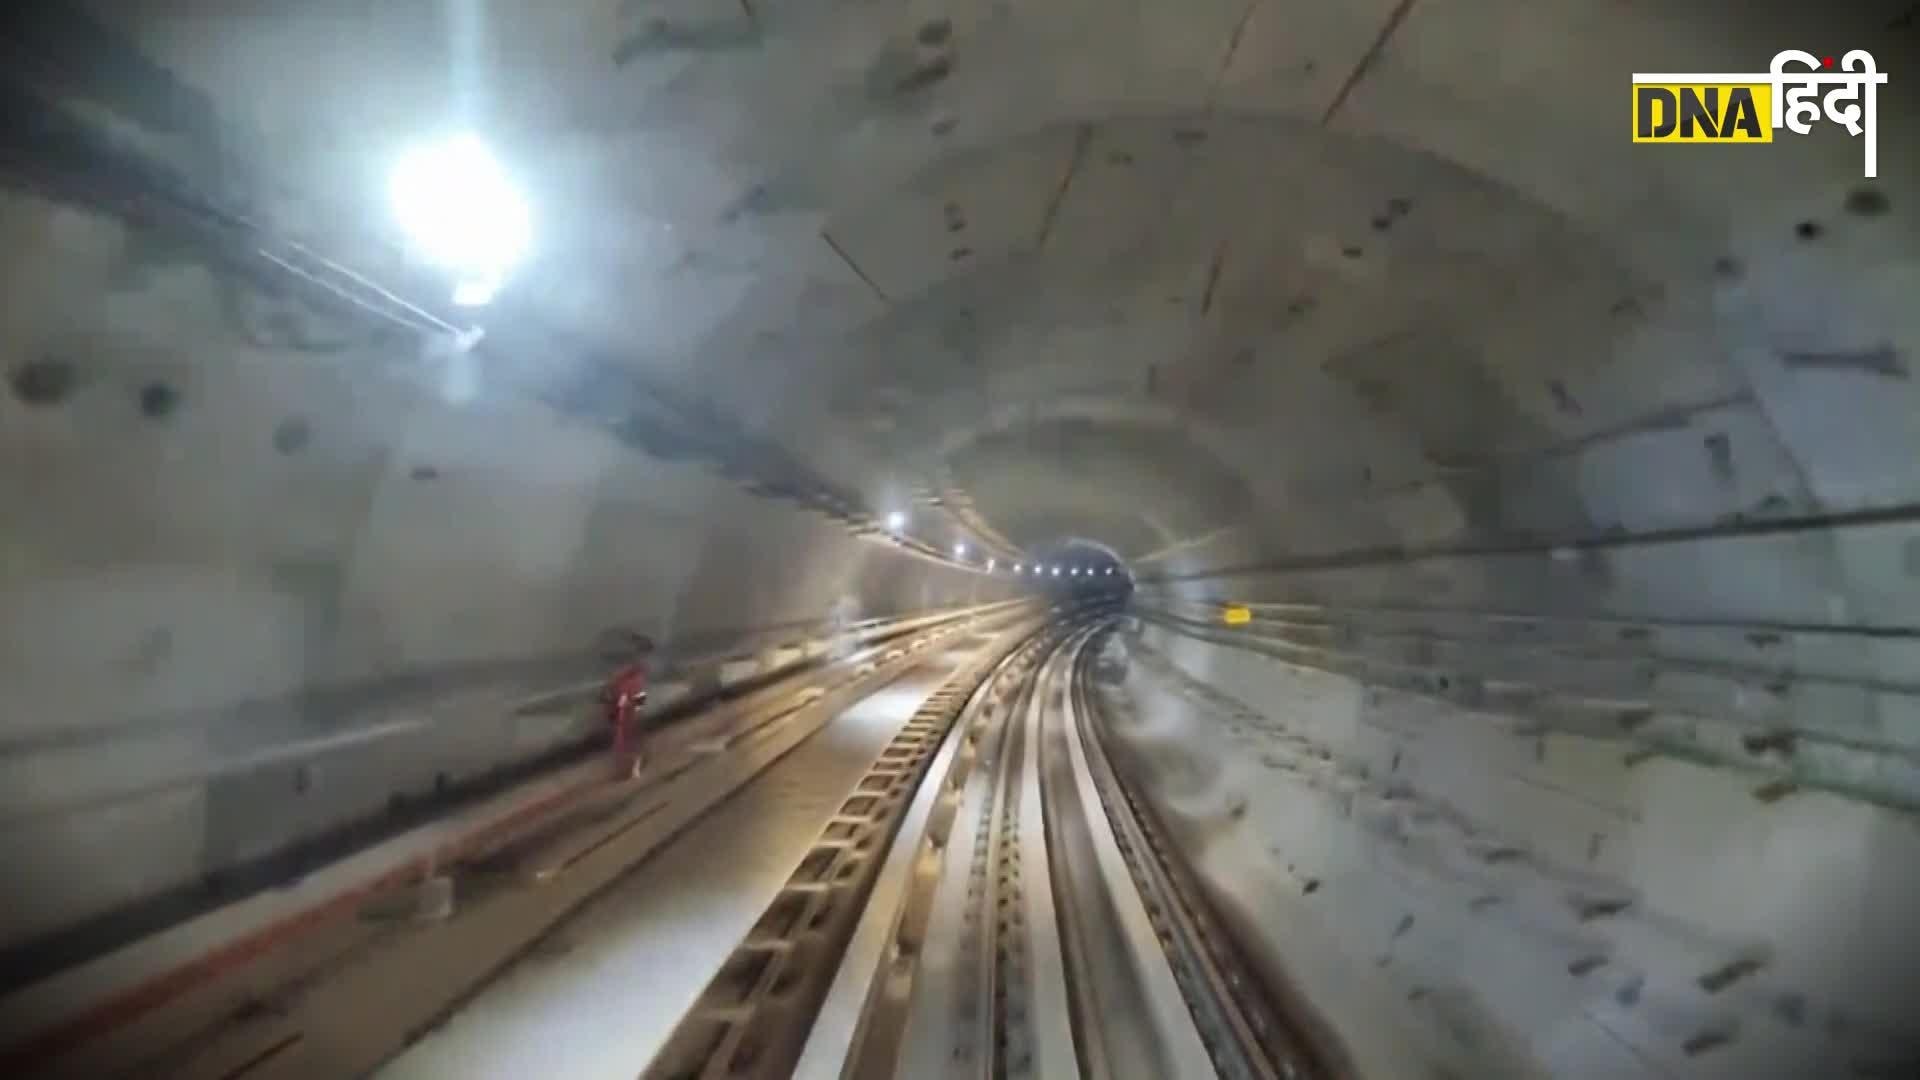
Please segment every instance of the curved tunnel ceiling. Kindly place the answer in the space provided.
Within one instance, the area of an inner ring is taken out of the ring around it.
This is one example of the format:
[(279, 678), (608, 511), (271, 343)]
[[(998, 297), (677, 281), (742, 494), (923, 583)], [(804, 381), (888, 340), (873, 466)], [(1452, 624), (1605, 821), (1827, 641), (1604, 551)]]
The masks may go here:
[[(1700, 5), (1682, 12), (1500, 4), (1290, 5), (1225, 1), (1192, 5), (946, 3), (874, 11), (668, 3), (613, 5), (584, 20), (517, 3), (347, 13), (115, 14), (242, 129), (261, 133), (257, 161), (299, 194), (268, 199), (282, 216), (378, 218), (368, 182), (396, 142), (473, 109), (538, 202), (537, 256), (489, 320), (559, 327), (697, 387), (856, 490), (952, 487), (971, 494), (988, 528), (1020, 544), (1063, 530), (1100, 538), (1133, 557), (1229, 534), (1241, 559), (1355, 547), (1416, 536), (1587, 532), (1712, 521), (1707, 507), (1652, 506), (1607, 478), (1582, 478), (1574, 490), (1514, 492), (1500, 468), (1711, 410), (1789, 411), (1801, 377), (1778, 354), (1858, 351), (1911, 332), (1896, 295), (1913, 269), (1889, 243), (1907, 222), (1845, 213), (1859, 148), (1842, 137), (1774, 146), (1764, 169), (1736, 168), (1728, 151), (1634, 148), (1620, 132), (1619, 85), (1630, 69), (1751, 67), (1799, 32), (1839, 41), (1838, 19)], [(1844, 316), (1814, 316), (1807, 291), (1812, 275), (1856, 275)], [(1817, 482), (1820, 434), (1774, 420), (1781, 451)], [(1911, 148), (1885, 138), (1881, 173), (1903, 176)], [(1781, 496), (1803, 510), (1828, 497), (1817, 483)], [(1021, 447), (1051, 445), (1075, 459), (1055, 469)], [(1828, 226), (1818, 244), (1795, 237), (1802, 218)], [(204, 48), (209, 19), (239, 47)], [(1862, 10), (1853, 33), (1886, 33)], [(1860, 495), (1901, 496), (1899, 481)]]

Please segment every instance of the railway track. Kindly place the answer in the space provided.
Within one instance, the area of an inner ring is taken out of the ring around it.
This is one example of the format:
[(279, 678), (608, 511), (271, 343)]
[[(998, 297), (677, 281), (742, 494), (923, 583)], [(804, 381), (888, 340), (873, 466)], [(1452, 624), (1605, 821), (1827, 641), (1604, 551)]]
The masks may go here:
[(1124, 1077), (1306, 1078), (1333, 1075), (1238, 952), (1205, 900), (1203, 890), (1108, 756), (1091, 675), (1110, 623), (1096, 617), (1055, 627), (927, 707), (901, 734), (910, 749), (875, 763), (883, 778), (864, 780), (791, 881), (641, 1074), (652, 1079), (774, 1077)]
[[(690, 832), (739, 838), (777, 868), (788, 837), (805, 838), (812, 822), (793, 822), (839, 796), (923, 697), (1030, 637), (1043, 623), (1032, 615), (1008, 611), (958, 628), (882, 642), (785, 679), (726, 696), (652, 736), (649, 770), (637, 782), (609, 784), (601, 759), (582, 762), (385, 846), (370, 849), (291, 888), (177, 928), (104, 971), (78, 970), (69, 981), (9, 999), (8, 1033), (29, 1036), (8, 1047), (9, 1075), (140, 1076), (263, 1080), (360, 1075), (395, 1066), (423, 1040), (492, 992), (503, 977), (531, 966), (607, 894), (632, 881), (655, 880), (646, 865)], [(754, 791), (784, 829), (721, 827), (738, 793)], [(722, 952), (746, 926), (715, 917), (698, 926)], [(687, 929), (655, 924), (637, 938), (685, 938)], [(660, 891), (700, 876), (659, 876)], [(626, 1050), (644, 1062), (650, 1045)], [(556, 1075), (579, 1075), (572, 1061)]]
[[(524, 1075), (535, 1059), (558, 1075), (876, 1080), (885, 1077), (1309, 1078), (1336, 1075), (1241, 956), (1195, 877), (1109, 751), (1093, 672), (1114, 620), (1082, 611), (961, 642), (893, 700), (864, 698), (899, 672), (821, 702), (804, 725), (780, 712), (739, 716), (728, 741), (703, 740), (691, 764), (668, 768), (612, 818), (539, 840), (532, 855), (472, 886), (451, 918), (361, 942), (338, 972), (275, 988), (264, 971), (248, 997), (282, 1004), (232, 1012), (234, 988), (202, 995), (117, 1044), (93, 1048), (99, 1063), (139, 1060), (139, 1067), (94, 1073), (262, 1080), (373, 1073), (412, 1077)], [(554, 1016), (569, 1016), (568, 1036), (542, 1052)], [(682, 902), (688, 892), (713, 896), (705, 909)], [(338, 933), (365, 937), (351, 920)], [(721, 782), (747, 792), (729, 800)]]

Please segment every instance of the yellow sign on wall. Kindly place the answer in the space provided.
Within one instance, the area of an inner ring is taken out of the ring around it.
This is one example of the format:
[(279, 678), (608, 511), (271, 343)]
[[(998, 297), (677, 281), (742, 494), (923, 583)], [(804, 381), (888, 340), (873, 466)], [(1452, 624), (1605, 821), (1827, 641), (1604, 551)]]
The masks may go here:
[(1243, 605), (1228, 605), (1223, 612), (1223, 621), (1228, 625), (1241, 625), (1250, 623), (1252, 616), (1251, 608)]

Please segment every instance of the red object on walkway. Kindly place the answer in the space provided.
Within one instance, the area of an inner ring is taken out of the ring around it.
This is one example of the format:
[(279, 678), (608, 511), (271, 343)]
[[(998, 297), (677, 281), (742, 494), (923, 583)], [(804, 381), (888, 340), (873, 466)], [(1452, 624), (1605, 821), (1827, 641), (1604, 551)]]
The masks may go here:
[(616, 773), (620, 777), (627, 776), (631, 768), (632, 743), (640, 709), (646, 699), (647, 674), (645, 664), (637, 661), (623, 666), (610, 679), (603, 696), (608, 708), (608, 721), (613, 728), (613, 751)]

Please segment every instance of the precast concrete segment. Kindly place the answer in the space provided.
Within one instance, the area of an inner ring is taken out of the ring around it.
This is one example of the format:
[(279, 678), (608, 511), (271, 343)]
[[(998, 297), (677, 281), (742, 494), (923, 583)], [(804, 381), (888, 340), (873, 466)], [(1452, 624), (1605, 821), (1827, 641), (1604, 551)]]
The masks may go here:
[(952, 725), (1000, 659), (1027, 634), (1011, 630), (951, 675), (899, 731), (851, 789), (754, 926), (732, 950), (641, 1073), (654, 1077), (789, 1074), (804, 1050), (806, 1036), (816, 1018), (883, 865), (884, 858), (922, 780)]
[[(289, 954), (327, 951), (307, 942), (315, 930), (336, 939), (329, 926), (369, 899), (432, 872), (440, 864), (485, 857), (489, 850), (531, 829), (560, 829), (568, 818), (592, 811), (597, 797), (607, 795), (604, 765), (597, 759), (582, 767), (550, 771), (491, 798), (370, 845), (277, 888), (223, 906), (43, 979), (14, 970), (22, 985), (0, 1001), (0, 1061), (20, 1067), (52, 1058), (82, 1043), (139, 1043), (138, 1027), (158, 1010), (168, 1013), (152, 1025), (168, 1033), (196, 1027), (194, 998), (204, 998), (221, 981), (266, 989), (299, 969)], [(653, 704), (663, 711), (649, 726), (672, 725), (649, 741), (656, 762), (673, 760), (676, 748), (696, 738), (733, 739), (752, 726), (779, 720), (814, 696), (850, 681), (861, 661), (883, 655), (882, 645), (853, 653), (807, 672), (807, 690), (765, 684), (775, 673), (764, 673), (748, 693), (719, 700), (716, 690), (675, 682), (655, 687)], [(1010, 613), (1006, 604), (984, 606), (898, 620), (873, 619), (851, 624), (846, 637), (856, 644), (899, 638), (913, 648), (939, 640), (948, 630)], [(598, 685), (545, 695), (513, 707), (514, 720), (528, 712), (591, 708)], [(483, 712), (497, 713), (508, 706), (485, 694), (480, 702), (457, 710), (470, 722)], [(697, 658), (685, 663), (697, 669), (717, 661)], [(25, 749), (16, 742), (0, 756)], [(686, 715), (693, 706), (705, 706), (697, 716)], [(96, 806), (97, 793), (80, 800)]]
[[(186, 1077), (219, 1077), (246, 1062), (250, 1076), (329, 1076), (345, 1062), (369, 1069), (408, 1043), (542, 937), (550, 926), (731, 792), (813, 735), (834, 716), (924, 661), (924, 654), (902, 654), (898, 659), (863, 662), (851, 668), (833, 691), (796, 710), (772, 700), (735, 718), (748, 734), (724, 753), (663, 749), (655, 775), (643, 777), (634, 790), (556, 837), (531, 837), (475, 862), (447, 866), (458, 882), (452, 918), (357, 943), (331, 968), (297, 971), (284, 982), (232, 988), (195, 1002), (200, 1026), (165, 1026), (179, 1014), (161, 1015), (120, 1039), (90, 1045), (63, 1064), (108, 1074), (133, 1062), (137, 1072)], [(268, 1047), (279, 1047), (269, 1058), (254, 1059)], [(248, 1001), (287, 1002), (262, 1008)]]
[(921, 886), (928, 906), (904, 1016), (898, 1018), (897, 1048), (889, 1061), (856, 1060), (862, 1076), (978, 1076), (989, 1066), (988, 1041), (981, 1038), (983, 1018), (989, 1017), (990, 971), (984, 961), (991, 906), (986, 890), (991, 811), (1000, 785), (1002, 756), (1006, 751), (1010, 730), (1022, 715), (1043, 650), (1036, 648), (1017, 658), (997, 708), (976, 718), (961, 756), (959, 781), (932, 869), (932, 881)]
[(770, 768), (711, 814), (699, 820), (588, 906), (553, 928), (539, 946), (429, 1035), (378, 1072), (386, 1080), (550, 1076), (626, 1079), (665, 1042), (675, 1024), (771, 901), (841, 801), (902, 725), (968, 653), (943, 655), (839, 715), (805, 744)]
[[(1415, 635), (1412, 647), (1382, 648), (1376, 635), (1346, 627), (1301, 629), (1258, 619), (1246, 629), (1222, 626), (1192, 605), (1181, 615), (1143, 604), (1141, 614), (1190, 636), (1387, 689), (1434, 698), (1482, 713), (1517, 734), (1567, 733), (1616, 742), (1634, 764), (1661, 757), (1706, 763), (1748, 775), (1757, 798), (1802, 789), (1821, 789), (1908, 813), (1920, 807), (1920, 749), (1867, 727), (1836, 731), (1793, 708), (1795, 693), (1838, 704), (1851, 698), (1855, 708), (1911, 708), (1919, 697), (1909, 685), (1803, 675), (1781, 666), (1768, 671), (1716, 663), (1599, 657), (1610, 666), (1597, 673), (1592, 659), (1549, 655), (1533, 662), (1510, 646), (1455, 648), (1428, 635)], [(1784, 638), (1773, 631), (1753, 630), (1766, 644), (1756, 648), (1772, 649)]]
[[(799, 746), (812, 741), (850, 702), (829, 700), (794, 715), (792, 722), (766, 727), (727, 753), (708, 755), (665, 783), (624, 818), (608, 823), (601, 837), (589, 840), (556, 862), (544, 860), (496, 902), (426, 932), (410, 950), (388, 949), (379, 958), (387, 970), (376, 979), (368, 972), (354, 972), (327, 987), (326, 1009), (306, 1009), (304, 1042), (286, 1055), (248, 1071), (248, 1080), (260, 1077), (313, 1078), (331, 1075), (342, 1058), (357, 1058), (370, 1066), (420, 1038), (512, 961), (539, 955), (553, 917), (600, 893), (608, 881), (623, 875), (690, 823), (697, 822), (717, 801)], [(212, 1059), (182, 1076), (208, 1080), (227, 1075)], [(894, 665), (879, 679), (884, 686), (916, 664)], [(884, 718), (913, 703), (909, 700), (879, 707)], [(396, 1021), (411, 1014), (412, 1020), (403, 1027)]]
[(1025, 660), (1044, 646), (1038, 639), (1002, 662), (943, 742), (887, 854), (886, 861), (793, 1074), (800, 1080), (828, 1080), (833, 1077), (884, 1077), (894, 1075), (905, 1018), (923, 963), (932, 884), (937, 883), (960, 794), (975, 760), (973, 745), (982, 726), (991, 725)]
[(927, 974), (927, 927), (964, 791), (975, 772), (982, 732), (997, 732), (1011, 696), (1025, 684), (1034, 657), (1043, 654), (1057, 630), (1042, 634), (1002, 661), (943, 742), (887, 854), (887, 863), (871, 895), (795, 1071), (796, 1078), (885, 1078), (897, 1074), (906, 1021)]

